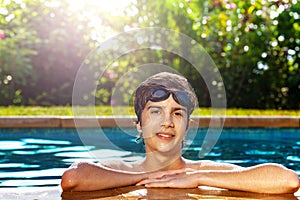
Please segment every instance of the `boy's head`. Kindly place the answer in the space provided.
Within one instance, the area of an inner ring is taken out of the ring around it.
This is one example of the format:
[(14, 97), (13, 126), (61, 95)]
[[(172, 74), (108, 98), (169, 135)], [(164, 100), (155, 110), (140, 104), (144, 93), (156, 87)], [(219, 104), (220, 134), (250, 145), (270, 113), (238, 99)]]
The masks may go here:
[(172, 95), (175, 101), (179, 104), (187, 108), (189, 116), (191, 114), (198, 103), (197, 98), (192, 88), (189, 84), (187, 80), (183, 77), (179, 75), (167, 72), (163, 72), (152, 76), (148, 78), (143, 82), (139, 86), (136, 90), (134, 100), (134, 107), (139, 123), (141, 118), (141, 114), (146, 104), (149, 100), (158, 102), (164, 100)]

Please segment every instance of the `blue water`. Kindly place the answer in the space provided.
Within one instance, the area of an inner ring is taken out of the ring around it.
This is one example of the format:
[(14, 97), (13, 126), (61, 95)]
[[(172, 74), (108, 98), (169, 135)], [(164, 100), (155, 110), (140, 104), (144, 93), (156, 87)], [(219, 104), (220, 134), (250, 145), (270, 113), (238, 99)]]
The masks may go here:
[[(133, 129), (126, 129), (112, 128), (102, 129), (103, 133), (97, 129), (86, 128), (79, 131), (72, 129), (53, 128), (49, 129), (43, 128), (37, 128), (33, 129), (0, 129), (0, 187), (53, 186), (59, 185), (61, 176), (64, 170), (70, 166), (74, 161), (90, 161), (92, 162), (103, 159), (116, 159), (120, 158), (130, 161), (135, 160), (143, 156), (144, 152), (143, 143), (136, 143), (135, 138), (138, 133)], [(184, 156), (190, 159), (208, 159), (220, 162), (226, 162), (246, 166), (267, 162), (273, 162), (280, 163), (291, 169), (296, 171), (300, 176), (300, 129), (284, 129), (272, 128), (248, 129), (244, 128), (236, 129), (223, 129), (222, 133), (213, 149), (203, 158), (199, 154), (207, 129), (205, 128), (200, 128), (197, 130), (190, 130), (184, 146)]]

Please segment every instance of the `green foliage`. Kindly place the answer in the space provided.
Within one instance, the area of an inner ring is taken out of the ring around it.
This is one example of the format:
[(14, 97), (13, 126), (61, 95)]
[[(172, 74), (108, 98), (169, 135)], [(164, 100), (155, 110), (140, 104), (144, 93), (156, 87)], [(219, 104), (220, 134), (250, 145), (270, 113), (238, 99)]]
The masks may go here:
[(39, 40), (36, 36), (36, 31), (30, 28), (28, 21), (27, 15), (31, 14), (29, 10), (23, 9), (24, 4), (11, 1), (2, 1), (0, 5), (1, 10), (0, 19), (0, 31), (1, 35), (0, 42), (0, 94), (0, 105), (17, 104), (21, 104), (22, 102), (21, 94), (22, 90), (20, 86), (27, 84), (27, 79), (31, 77), (32, 67), (29, 56), (34, 55), (37, 53), (33, 48), (35, 44), (39, 43)]
[[(52, 106), (48, 107), (42, 106), (10, 106), (6, 107), (0, 107), (0, 116), (74, 116), (71, 106)], [(226, 109), (226, 116), (294, 116), (296, 117), (300, 115), (300, 110), (279, 110), (269, 109), (265, 110), (253, 109)], [(133, 108), (124, 106), (120, 107), (112, 107), (119, 112), (115, 114), (110, 106), (94, 106), (96, 116), (117, 116), (115, 115), (124, 116), (135, 116)], [(209, 108), (199, 108), (194, 111), (193, 115), (197, 116), (199, 112), (201, 116), (211, 116), (212, 110)], [(90, 114), (84, 112), (90, 108), (84, 107), (76, 107), (81, 111), (80, 114), (75, 116), (87, 116)]]
[[(95, 5), (97, 1), (85, 1), (79, 6), (74, 1), (66, 0), (7, 1), (3, 0), (0, 3), (0, 105), (72, 105), (72, 92), (76, 74), (82, 63), (87, 66), (92, 76), (91, 85), (86, 85), (88, 74), (76, 80), (84, 86), (95, 88), (87, 92), (78, 100), (78, 104), (88, 105), (94, 102), (98, 105), (108, 105), (115, 102), (112, 95), (120, 78), (127, 77), (119, 88), (123, 95), (118, 105), (126, 105), (132, 101), (133, 86), (138, 83), (138, 77), (129, 76), (127, 72), (133, 70), (137, 66), (152, 62), (170, 66), (188, 78), (198, 96), (200, 106), (209, 107), (211, 102), (210, 95), (218, 95), (209, 93), (203, 77), (197, 73), (191, 64), (177, 55), (161, 50), (154, 50), (144, 49), (131, 52), (126, 55), (120, 55), (114, 60), (115, 55), (111, 51), (104, 55), (87, 54), (113, 34), (138, 27), (163, 27), (185, 34), (201, 44), (211, 57), (221, 73), (226, 91), (228, 107), (243, 108), (300, 109), (300, 71), (299, 67), (300, 59), (300, 2), (293, 0), (266, 0), (247, 1), (231, 0), (176, 0), (156, 1), (150, 0), (134, 1), (118, 16), (109, 11), (101, 10)], [(185, 49), (186, 44), (182, 44), (174, 38), (160, 38), (161, 42), (171, 41), (181, 49)], [(197, 56), (193, 52), (185, 56)], [(219, 84), (211, 83), (215, 88)]]
[[(300, 91), (299, 46), (299, 10), (300, 3), (295, 1), (242, 1), (234, 0), (228, 1), (219, 0), (215, 1), (162, 1), (159, 3), (155, 1), (144, 1), (137, 4), (138, 10), (143, 11), (138, 14), (138, 19), (150, 19), (142, 23), (143, 26), (155, 26), (167, 27), (185, 33), (190, 36), (195, 38), (204, 47), (215, 62), (221, 72), (226, 89), (228, 107), (263, 108), (291, 109), (300, 107), (299, 100)], [(180, 63), (181, 72), (188, 77), (192, 77), (191, 84), (198, 89), (198, 98), (206, 90), (198, 85), (199, 77), (195, 77), (187, 72), (192, 70)], [(153, 24), (153, 18), (157, 19), (154, 25)], [(208, 102), (200, 99), (200, 102)]]

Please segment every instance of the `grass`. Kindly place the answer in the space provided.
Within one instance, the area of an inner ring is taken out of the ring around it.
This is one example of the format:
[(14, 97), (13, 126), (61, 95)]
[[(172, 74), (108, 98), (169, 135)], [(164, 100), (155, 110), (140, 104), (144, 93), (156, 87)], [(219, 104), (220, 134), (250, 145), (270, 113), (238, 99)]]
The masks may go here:
[[(31, 106), (9, 106), (7, 107), (0, 107), (0, 116), (96, 116), (94, 115), (101, 116), (109, 116), (113, 115), (114, 116), (118, 115), (122, 116), (135, 115), (133, 108), (129, 107), (116, 107), (112, 108), (108, 106), (86, 107), (75, 107), (75, 112), (73, 113), (71, 106), (53, 106), (49, 107)], [(247, 109), (226, 109), (226, 116), (296, 116), (300, 116), (300, 110), (269, 110)], [(193, 115), (210, 116), (213, 111), (209, 108), (199, 108), (195, 110)], [(218, 111), (212, 115), (218, 115)]]

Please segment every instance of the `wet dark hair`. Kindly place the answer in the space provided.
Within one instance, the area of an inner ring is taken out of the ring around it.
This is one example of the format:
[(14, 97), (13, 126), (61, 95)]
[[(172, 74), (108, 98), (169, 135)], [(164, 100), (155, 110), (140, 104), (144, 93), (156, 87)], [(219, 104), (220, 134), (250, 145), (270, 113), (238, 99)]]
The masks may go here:
[(163, 88), (169, 91), (182, 91), (186, 92), (189, 97), (191, 103), (192, 104), (187, 107), (188, 113), (188, 115), (190, 115), (198, 104), (197, 98), (193, 89), (188, 82), (187, 79), (182, 76), (175, 74), (167, 72), (161, 72), (150, 77), (140, 84), (136, 90), (134, 98), (134, 107), (138, 120), (137, 122), (140, 122), (141, 118), (141, 114), (148, 100), (147, 101), (148, 98), (154, 90), (159, 88)]

